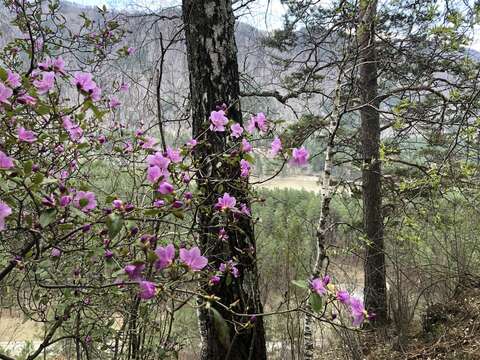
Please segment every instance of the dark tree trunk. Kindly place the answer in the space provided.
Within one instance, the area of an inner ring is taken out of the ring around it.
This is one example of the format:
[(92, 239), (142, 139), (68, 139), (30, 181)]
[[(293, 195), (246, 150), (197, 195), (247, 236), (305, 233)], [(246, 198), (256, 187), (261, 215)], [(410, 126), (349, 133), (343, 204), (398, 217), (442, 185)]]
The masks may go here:
[[(234, 258), (239, 262), (240, 276), (227, 285), (225, 281), (208, 289), (212, 294), (221, 298), (221, 302), (228, 306), (235, 304), (230, 308), (237, 313), (251, 314), (263, 312), (259, 298), (253, 226), (250, 218), (242, 216), (236, 224), (238, 229), (228, 231), (229, 238), (228, 242), (218, 240), (218, 218), (213, 216), (213, 207), (217, 200), (223, 193), (228, 192), (237, 198), (237, 203), (247, 203), (247, 182), (241, 179), (239, 164), (226, 161), (219, 155), (226, 150), (226, 135), (208, 130), (210, 112), (224, 103), (228, 106), (228, 118), (242, 124), (242, 116), (239, 101), (239, 77), (237, 61), (237, 51), (234, 35), (234, 18), (231, 0), (183, 0), (183, 18), (185, 26), (188, 65), (190, 76), (190, 95), (193, 123), (193, 136), (199, 141), (194, 154), (198, 166), (197, 183), (204, 205), (200, 208), (197, 221), (200, 229), (199, 240), (203, 251), (214, 266), (218, 267), (221, 262)], [(266, 359), (266, 351), (263, 318), (252, 319), (247, 316), (235, 316), (213, 302), (212, 306), (226, 321), (228, 331), (224, 332), (213, 312), (201, 306), (199, 313), (200, 330), (202, 339), (202, 359), (208, 360), (223, 359)]]
[(360, 55), (360, 77), (359, 82), (362, 104), (367, 104), (361, 108), (361, 132), (363, 163), (362, 173), (363, 189), (364, 232), (367, 238), (365, 260), (365, 283), (364, 287), (365, 303), (367, 310), (376, 314), (375, 322), (379, 324), (384, 323), (387, 318), (386, 279), (383, 228), (381, 181), (381, 164), (379, 156), (380, 134), (380, 118), (378, 110), (379, 102), (375, 100), (378, 88), (377, 77), (376, 51), (374, 42), (377, 0), (360, 0), (360, 25), (358, 31), (358, 43)]

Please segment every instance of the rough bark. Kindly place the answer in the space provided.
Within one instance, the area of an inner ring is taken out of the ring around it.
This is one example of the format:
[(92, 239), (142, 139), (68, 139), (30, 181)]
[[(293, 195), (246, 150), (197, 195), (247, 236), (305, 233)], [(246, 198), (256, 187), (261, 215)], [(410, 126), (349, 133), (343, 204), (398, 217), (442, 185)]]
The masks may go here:
[[(200, 246), (213, 265), (218, 267), (221, 262), (235, 257), (239, 264), (240, 276), (227, 285), (225, 281), (209, 289), (212, 294), (219, 297), (221, 302), (228, 306), (234, 304), (231, 308), (234, 312), (250, 314), (263, 312), (259, 297), (253, 226), (251, 219), (244, 216), (238, 220), (237, 229), (228, 231), (229, 242), (218, 241), (218, 221), (213, 215), (212, 210), (218, 198), (226, 191), (236, 197), (238, 203), (247, 203), (247, 182), (241, 180), (239, 165), (226, 162), (218, 155), (225, 151), (226, 139), (224, 134), (208, 130), (209, 123), (208, 118), (211, 111), (221, 104), (228, 105), (228, 117), (239, 123), (243, 123), (239, 100), (239, 77), (237, 61), (237, 51), (234, 35), (234, 17), (230, 0), (183, 0), (183, 15), (187, 48), (187, 56), (190, 79), (190, 99), (193, 123), (193, 135), (199, 142), (194, 154), (199, 170), (196, 176), (198, 188), (203, 197), (203, 206), (199, 209), (198, 220)], [(199, 322), (202, 341), (201, 359), (209, 360), (222, 359), (266, 359), (266, 351), (263, 321), (261, 317), (254, 319), (243, 316), (236, 316), (214, 303), (210, 304), (226, 321), (228, 332), (224, 333), (210, 310), (200, 300), (199, 315)]]
[(366, 238), (364, 298), (367, 310), (376, 314), (375, 323), (380, 324), (385, 322), (387, 318), (386, 281), (382, 206), (381, 173), (381, 163), (379, 155), (380, 137), (380, 118), (378, 109), (380, 104), (376, 99), (378, 89), (377, 76), (377, 64), (375, 44), (375, 28), (377, 0), (360, 0), (360, 23), (358, 31), (358, 39), (360, 64), (359, 73), (359, 83), (361, 100), (363, 105), (360, 111), (361, 119), (361, 132), (363, 165), (362, 169), (363, 195), (363, 212), (364, 230)]
[[(333, 166), (333, 160), (335, 145), (335, 139), (336, 133), (340, 119), (340, 114), (339, 110), (340, 104), (340, 86), (341, 88), (340, 78), (341, 74), (339, 74), (335, 88), (334, 107), (330, 119), (328, 129), (329, 134), (327, 146), (325, 152), (325, 157), (321, 193), (322, 197), (321, 199), (320, 214), (316, 232), (316, 257), (312, 272), (312, 278), (319, 277), (325, 265), (327, 258), (325, 247), (326, 237), (328, 230), (328, 219), (330, 212), (330, 204), (333, 192), (331, 182), (331, 174)], [(311, 314), (312, 310), (308, 304), (304, 321), (303, 338), (303, 360), (314, 360), (314, 351), (315, 347), (314, 336), (314, 318)]]

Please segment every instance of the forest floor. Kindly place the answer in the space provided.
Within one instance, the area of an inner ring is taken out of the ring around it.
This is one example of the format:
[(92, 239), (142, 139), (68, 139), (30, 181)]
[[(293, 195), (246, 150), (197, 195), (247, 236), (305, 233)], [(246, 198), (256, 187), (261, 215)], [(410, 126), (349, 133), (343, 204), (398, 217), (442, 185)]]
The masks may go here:
[(365, 359), (370, 360), (420, 360), (476, 360), (480, 359), (480, 288), (466, 290), (448, 302), (433, 305), (426, 309), (421, 322), (411, 327), (410, 332), (402, 341), (398, 335), (389, 341), (385, 341), (385, 337), (367, 335), (362, 340)]

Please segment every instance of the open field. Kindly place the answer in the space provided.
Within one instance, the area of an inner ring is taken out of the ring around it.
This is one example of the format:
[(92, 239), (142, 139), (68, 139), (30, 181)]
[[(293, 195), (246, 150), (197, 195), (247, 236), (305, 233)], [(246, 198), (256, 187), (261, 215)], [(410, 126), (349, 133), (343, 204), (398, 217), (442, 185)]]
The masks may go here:
[[(290, 189), (311, 191), (316, 193), (320, 193), (320, 185), (318, 181), (320, 177), (312, 175), (302, 175), (300, 176), (277, 177), (264, 183), (262, 183), (255, 186), (259, 188), (274, 189)], [(255, 184), (256, 183), (262, 180), (254, 177), (251, 182)]]

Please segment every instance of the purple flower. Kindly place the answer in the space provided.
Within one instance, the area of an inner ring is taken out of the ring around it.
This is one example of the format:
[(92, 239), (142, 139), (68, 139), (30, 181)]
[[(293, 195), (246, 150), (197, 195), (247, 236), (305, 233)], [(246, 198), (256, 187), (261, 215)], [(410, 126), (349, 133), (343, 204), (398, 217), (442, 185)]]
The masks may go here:
[(17, 98), (17, 100), (20, 104), (24, 104), (33, 106), (37, 103), (37, 99), (36, 99), (28, 94), (29, 93), (23, 93), (22, 95)]
[(60, 249), (55, 247), (53, 249), (52, 247), (51, 253), (51, 257), (55, 257), (56, 258), (60, 257), (62, 253)]
[(180, 150), (171, 148), (172, 147), (167, 147), (166, 154), (167, 154), (167, 158), (173, 163), (178, 163), (182, 161), (182, 158), (180, 154)]
[(193, 149), (197, 144), (198, 143), (196, 139), (192, 139), (188, 141), (186, 145), (187, 145), (188, 148)]
[(0, 82), (0, 103), (8, 104), (9, 106), (10, 102), (7, 100), (12, 96), (13, 92), (12, 89), (11, 89), (3, 84), (4, 83)]
[(218, 198), (217, 203), (215, 206), (215, 208), (221, 211), (231, 210), (235, 208), (236, 202), (236, 201), (235, 197), (231, 197), (229, 193), (224, 193), (223, 197)]
[(310, 285), (313, 292), (317, 293), (317, 294), (322, 296), (326, 294), (327, 291), (325, 287), (325, 284), (322, 279), (318, 278), (316, 278), (311, 281), (310, 280)]
[(115, 109), (122, 105), (121, 104), (121, 103), (116, 97), (112, 96), (111, 96), (109, 100), (109, 108), (111, 109)]
[(5, 219), (12, 214), (12, 209), (6, 204), (0, 201), (0, 231), (4, 230), (5, 228)]
[(31, 143), (35, 142), (37, 139), (37, 138), (33, 131), (27, 130), (23, 127), (21, 127), (17, 130), (17, 134), (19, 141), (21, 141)]
[(212, 111), (209, 118), (211, 123), (209, 128), (213, 131), (218, 132), (224, 132), (225, 130), (225, 126), (228, 122), (228, 120), (223, 110), (218, 110), (220, 111)]
[(112, 201), (112, 206), (113, 204), (114, 208), (118, 210), (118, 209), (122, 209), (123, 205), (123, 201), (119, 199), (116, 199)]
[(218, 275), (214, 275), (210, 277), (209, 281), (209, 285), (211, 286), (216, 285), (220, 283), (221, 279)]
[(243, 159), (241, 159), (240, 164), (240, 168), (241, 172), (240, 176), (243, 177), (247, 177), (249, 176), (251, 167), (249, 162)]
[(219, 240), (224, 241), (228, 241), (229, 237), (226, 230), (223, 228), (222, 227), (219, 231)]
[(194, 247), (189, 250), (182, 248), (180, 250), (180, 260), (186, 265), (193, 271), (198, 271), (203, 269), (208, 263), (208, 259), (202, 256), (199, 247)]
[(282, 145), (281, 141), (279, 137), (275, 137), (275, 138), (271, 144), (270, 156), (273, 157), (275, 157), (282, 149)]
[(268, 129), (265, 116), (263, 112), (259, 112), (256, 116), (252, 116), (247, 125), (247, 131), (251, 134), (257, 129), (262, 132), (266, 132)]
[(74, 79), (72, 80), (72, 84), (78, 88), (80, 90), (87, 93), (91, 94), (93, 91), (97, 86), (95, 82), (94, 82), (92, 78), (92, 74), (88, 73), (78, 72), (74, 74)]
[(244, 138), (243, 140), (242, 138), (241, 151), (247, 153), (252, 151), (252, 145)]
[(158, 208), (159, 207), (163, 207), (165, 205), (165, 201), (163, 200), (155, 200), (153, 204), (154, 206)]
[(303, 145), (300, 149), (294, 148), (292, 152), (292, 157), (290, 161), (290, 164), (294, 166), (303, 166), (307, 164), (308, 163), (309, 153), (305, 148)]
[(155, 250), (155, 254), (156, 254), (158, 259), (155, 263), (155, 268), (158, 270), (164, 269), (172, 264), (175, 257), (175, 248), (173, 244), (170, 244), (165, 247), (159, 247)]
[(5, 153), (0, 150), (0, 169), (4, 169), (4, 170), (13, 168), (14, 166), (13, 159), (7, 156)]
[(20, 75), (9, 70), (7, 70), (7, 76), (6, 83), (12, 88), (16, 88), (20, 86), (21, 86), (21, 79)]
[(219, 267), (219, 271), (220, 271), (223, 273), (231, 273), (234, 278), (238, 278), (240, 276), (238, 268), (236, 267), (237, 263), (236, 263), (231, 260), (230, 260), (225, 263), (221, 263)]
[(237, 138), (241, 136), (244, 130), (240, 124), (239, 123), (235, 123), (230, 127), (231, 129), (231, 136)]
[(147, 171), (147, 178), (150, 182), (154, 183), (161, 178), (168, 178), (169, 175), (168, 166), (170, 163), (170, 159), (166, 158), (159, 151), (153, 155), (147, 156), (147, 161), (150, 166)]
[(150, 150), (154, 150), (155, 146), (157, 143), (158, 142), (157, 139), (153, 138), (154, 137), (147, 136), (141, 146), (144, 149)]
[(119, 89), (120, 91), (124, 92), (128, 91), (129, 88), (129, 84), (127, 83), (122, 83)]
[(174, 190), (174, 186), (169, 183), (165, 181), (162, 181), (159, 186), (157, 191), (164, 195), (166, 195), (172, 193)]
[(59, 203), (61, 207), (65, 207), (69, 205), (72, 200), (72, 197), (68, 195), (66, 195), (61, 197)]
[(246, 216), (251, 216), (251, 211), (246, 204), (242, 203), (240, 205), (240, 212)]
[(108, 249), (106, 251), (105, 249), (104, 256), (107, 259), (111, 259), (113, 256), (114, 255), (112, 251)]
[(84, 212), (88, 212), (96, 208), (97, 204), (95, 194), (92, 192), (78, 191), (75, 195), (75, 197), (73, 201), (75, 207), (83, 211)]
[(145, 265), (143, 264), (129, 264), (124, 267), (124, 271), (128, 276), (130, 280), (137, 281), (141, 279), (141, 274), (145, 267)]
[(351, 297), (350, 300), (350, 307), (351, 313), (353, 317), (353, 322), (351, 323), (355, 326), (359, 326), (364, 321), (366, 314), (366, 313), (362, 300), (359, 299), (355, 297)]
[(75, 142), (77, 142), (81, 140), (83, 136), (83, 132), (82, 128), (78, 125), (72, 122), (70, 117), (68, 116), (63, 116), (62, 118), (63, 126), (65, 129), (69, 134), (71, 140)]
[(141, 299), (146, 300), (153, 298), (156, 294), (156, 287), (155, 283), (148, 281), (140, 281), (139, 284), (140, 289), (139, 296)]
[(132, 55), (136, 50), (136, 48), (132, 47), (128, 47), (126, 50), (126, 51), (128, 55)]
[(42, 79), (38, 79), (33, 81), (33, 85), (36, 87), (39, 94), (43, 94), (47, 93), (53, 88), (55, 80), (55, 73), (53, 72), (46, 72), (42, 74)]
[(340, 302), (345, 305), (349, 305), (350, 303), (350, 294), (345, 290), (339, 290), (336, 295), (336, 299)]

